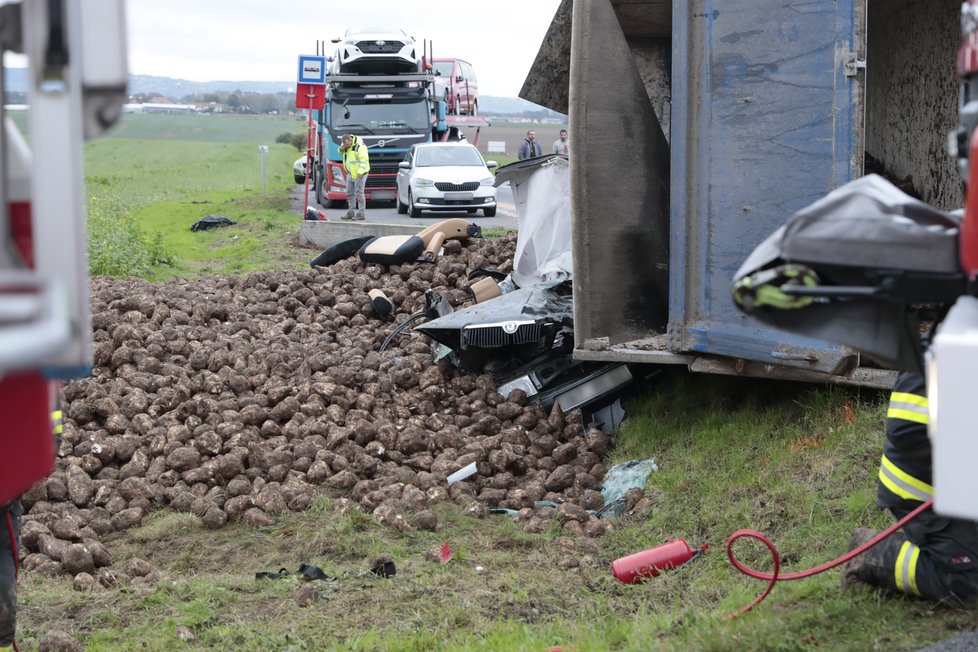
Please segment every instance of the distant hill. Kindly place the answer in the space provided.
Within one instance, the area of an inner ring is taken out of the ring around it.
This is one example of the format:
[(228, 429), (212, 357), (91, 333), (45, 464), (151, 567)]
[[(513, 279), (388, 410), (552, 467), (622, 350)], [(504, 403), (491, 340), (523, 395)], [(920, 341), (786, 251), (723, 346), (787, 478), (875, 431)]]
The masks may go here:
[(175, 100), (189, 94), (200, 94), (220, 92), (265, 93), (287, 92), (295, 88), (295, 82), (229, 81), (216, 81), (200, 82), (156, 76), (144, 75), (131, 75), (129, 82), (129, 94), (150, 93), (163, 95)]
[[(200, 94), (216, 92), (269, 93), (288, 92), (295, 87), (295, 82), (233, 81), (216, 81), (198, 82), (159, 76), (143, 75), (131, 75), (129, 79), (129, 94), (149, 93), (163, 95), (175, 100), (189, 94)], [(5, 73), (5, 85), (8, 92), (27, 92), (27, 68), (6, 68)]]
[(490, 115), (518, 114), (539, 111), (547, 111), (547, 117), (563, 117), (563, 115), (536, 104), (517, 97), (504, 97), (485, 95), (479, 95), (479, 109), (481, 113)]
[[(143, 75), (131, 75), (129, 82), (129, 94), (159, 94), (176, 101), (187, 95), (223, 92), (260, 93), (272, 93), (287, 92), (295, 86), (294, 82), (285, 81), (277, 82), (253, 81), (218, 81), (198, 82), (159, 76)], [(484, 95), (479, 97), (481, 113), (491, 115), (519, 114), (547, 110), (547, 117), (561, 117), (561, 114), (550, 111), (540, 106), (517, 97), (504, 97)], [(27, 89), (27, 70), (23, 68), (7, 68), (5, 82), (8, 92), (24, 93)]]

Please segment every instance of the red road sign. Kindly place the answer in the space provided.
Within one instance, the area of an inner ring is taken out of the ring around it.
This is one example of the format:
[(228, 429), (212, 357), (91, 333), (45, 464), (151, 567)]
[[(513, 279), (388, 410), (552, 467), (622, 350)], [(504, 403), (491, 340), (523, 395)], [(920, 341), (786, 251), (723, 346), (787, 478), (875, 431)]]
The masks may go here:
[(325, 103), (325, 97), (326, 89), (325, 85), (311, 84), (298, 84), (296, 90), (296, 108), (303, 109), (310, 109), (323, 110)]

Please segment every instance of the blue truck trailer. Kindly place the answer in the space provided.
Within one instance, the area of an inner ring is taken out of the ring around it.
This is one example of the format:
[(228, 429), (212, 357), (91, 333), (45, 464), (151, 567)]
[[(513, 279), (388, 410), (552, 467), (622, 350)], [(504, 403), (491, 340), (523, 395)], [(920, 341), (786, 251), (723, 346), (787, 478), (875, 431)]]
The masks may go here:
[[(731, 278), (750, 252), (795, 211), (863, 173), (867, 161), (896, 177), (911, 179), (918, 196), (947, 210), (960, 206), (959, 183), (943, 144), (956, 123), (957, 105), (930, 104), (953, 79), (951, 69), (960, 28), (926, 3), (849, 0), (812, 0), (799, 5), (770, 0), (564, 0), (520, 94), (524, 98), (569, 115), (573, 153), (571, 157), (575, 357), (582, 360), (684, 364), (693, 371), (887, 386), (893, 373), (849, 348), (776, 330), (741, 314), (731, 301)], [(866, 37), (877, 34), (876, 48)]]

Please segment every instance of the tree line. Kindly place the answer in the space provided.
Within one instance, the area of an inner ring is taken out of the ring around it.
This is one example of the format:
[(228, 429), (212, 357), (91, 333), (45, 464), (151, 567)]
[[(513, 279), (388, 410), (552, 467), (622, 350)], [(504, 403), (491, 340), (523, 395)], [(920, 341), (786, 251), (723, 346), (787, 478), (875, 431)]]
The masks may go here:
[(228, 92), (189, 93), (179, 97), (172, 97), (165, 94), (156, 92), (137, 93), (129, 95), (129, 101), (136, 104), (151, 103), (162, 97), (174, 103), (187, 104), (200, 104), (211, 107), (220, 106), (224, 112), (251, 114), (287, 113), (294, 110), (295, 102), (294, 94), (284, 92), (270, 93), (243, 92), (239, 90)]

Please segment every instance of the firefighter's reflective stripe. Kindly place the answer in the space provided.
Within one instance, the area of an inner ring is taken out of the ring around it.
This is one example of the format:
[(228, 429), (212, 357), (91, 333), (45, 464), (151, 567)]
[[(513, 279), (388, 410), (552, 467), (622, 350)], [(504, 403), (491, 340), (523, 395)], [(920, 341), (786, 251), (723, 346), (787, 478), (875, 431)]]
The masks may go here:
[(887, 414), (887, 418), (901, 419), (926, 425), (928, 422), (928, 401), (926, 397), (902, 392), (892, 392)]
[(901, 498), (923, 502), (933, 498), (934, 490), (932, 486), (908, 474), (899, 468), (884, 454), (881, 459), (879, 474), (879, 479), (888, 490)]
[(57, 436), (62, 434), (63, 430), (63, 414), (62, 410), (54, 410), (51, 416), (52, 420), (53, 434)]
[(916, 581), (916, 568), (920, 552), (920, 548), (906, 540), (902, 545), (897, 557), (895, 568), (895, 579), (897, 588), (906, 593), (911, 593), (920, 596)]

